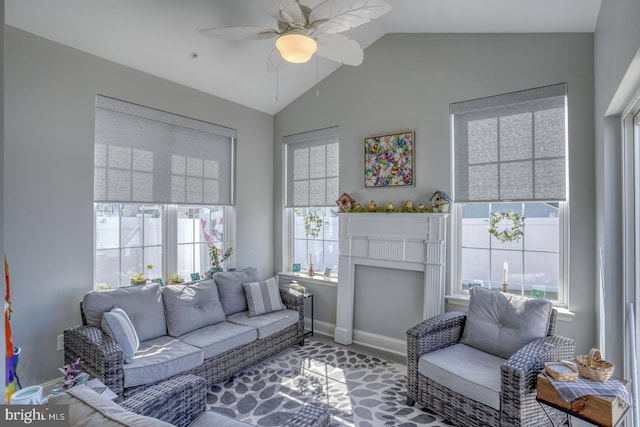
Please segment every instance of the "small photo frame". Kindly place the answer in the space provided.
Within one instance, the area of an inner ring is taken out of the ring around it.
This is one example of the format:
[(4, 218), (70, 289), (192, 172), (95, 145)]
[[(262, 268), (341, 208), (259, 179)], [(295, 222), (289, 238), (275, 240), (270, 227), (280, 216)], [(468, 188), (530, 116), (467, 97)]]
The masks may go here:
[(192, 281), (196, 281), (200, 280), (200, 274), (196, 272), (197, 273), (192, 273), (191, 275), (191, 279)]
[(151, 280), (152, 283), (158, 283), (161, 285), (159, 286), (164, 286), (163, 279), (161, 278), (156, 278)]
[(415, 130), (368, 137), (364, 139), (365, 169), (364, 183), (366, 188), (405, 187), (414, 187), (414, 148)]
[(324, 270), (323, 277), (328, 279), (329, 278), (331, 277), (331, 268), (325, 268)]
[(295, 272), (300, 272), (301, 270), (301, 264), (299, 263), (294, 263), (292, 266), (292, 271)]
[(546, 296), (546, 287), (544, 286), (538, 286), (536, 287), (531, 289), (531, 297), (540, 298), (545, 298)]

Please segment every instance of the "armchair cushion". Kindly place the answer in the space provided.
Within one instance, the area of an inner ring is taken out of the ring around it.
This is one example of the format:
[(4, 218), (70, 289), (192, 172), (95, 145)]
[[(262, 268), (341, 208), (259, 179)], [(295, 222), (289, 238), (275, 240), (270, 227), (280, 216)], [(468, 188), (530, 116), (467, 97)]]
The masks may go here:
[(218, 290), (214, 280), (210, 279), (189, 285), (169, 285), (162, 288), (162, 295), (165, 307), (168, 335), (177, 337), (203, 327), (215, 324), (225, 320), (225, 314), (219, 298)]
[(146, 285), (138, 285), (118, 288), (105, 291), (93, 291), (86, 294), (83, 299), (83, 310), (85, 314), (87, 325), (101, 329), (102, 314), (109, 311), (114, 307), (119, 307), (127, 313), (135, 329), (140, 341), (144, 341), (166, 335), (166, 322), (163, 302), (159, 283), (153, 283)]
[(463, 344), (458, 344), (423, 355), (418, 361), (418, 373), (468, 398), (482, 403), (500, 411), (501, 371), (501, 366), (507, 360)]
[(243, 282), (257, 281), (257, 270), (254, 268), (247, 268), (241, 271), (233, 271), (217, 273), (213, 276), (218, 288), (220, 298), (224, 311), (227, 316), (231, 314), (248, 310), (245, 294), (242, 285)]
[(460, 342), (502, 358), (507, 359), (522, 347), (532, 341), (547, 335), (552, 309), (552, 303), (546, 300), (537, 298), (529, 298), (511, 294), (507, 294), (479, 287), (473, 287), (470, 292), (470, 300), (466, 323)]

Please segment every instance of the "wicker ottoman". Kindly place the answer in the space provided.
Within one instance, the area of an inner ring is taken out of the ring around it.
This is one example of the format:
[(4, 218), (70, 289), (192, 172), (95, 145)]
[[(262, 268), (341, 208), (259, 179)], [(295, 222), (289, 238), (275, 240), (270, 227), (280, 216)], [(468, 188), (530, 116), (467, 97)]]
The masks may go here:
[(283, 425), (286, 427), (324, 427), (328, 425), (330, 421), (330, 415), (329, 411), (323, 408), (308, 405), (303, 407), (290, 419)]

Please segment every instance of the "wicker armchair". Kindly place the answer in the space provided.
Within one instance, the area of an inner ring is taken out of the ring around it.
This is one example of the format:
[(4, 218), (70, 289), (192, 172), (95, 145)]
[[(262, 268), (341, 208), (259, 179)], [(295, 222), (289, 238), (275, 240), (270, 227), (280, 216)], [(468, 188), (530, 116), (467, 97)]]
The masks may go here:
[(545, 362), (573, 358), (575, 354), (575, 343), (570, 339), (554, 335), (557, 312), (554, 308), (550, 316), (547, 336), (526, 344), (500, 366), (500, 374), (499, 411), (452, 390), (446, 386), (426, 377), (419, 372), (419, 360), (424, 355), (457, 344), (461, 340), (467, 314), (463, 312), (450, 312), (425, 320), (407, 331), (408, 350), (407, 355), (407, 404), (411, 406), (416, 403), (460, 426), (530, 426), (559, 425), (565, 416), (557, 410), (550, 409), (546, 412), (536, 400), (536, 376), (544, 367)]

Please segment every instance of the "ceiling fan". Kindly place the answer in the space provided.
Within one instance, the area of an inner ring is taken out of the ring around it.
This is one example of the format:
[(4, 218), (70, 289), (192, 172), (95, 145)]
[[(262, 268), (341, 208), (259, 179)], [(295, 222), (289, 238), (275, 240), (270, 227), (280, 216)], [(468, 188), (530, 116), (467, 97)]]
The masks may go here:
[(361, 64), (363, 59), (363, 51), (357, 42), (339, 33), (366, 23), (383, 15), (391, 9), (386, 0), (325, 0), (312, 9), (300, 4), (298, 0), (271, 0), (267, 4), (266, 11), (277, 20), (277, 29), (266, 27), (224, 27), (204, 29), (199, 32), (204, 35), (229, 40), (254, 40), (276, 38), (275, 47), (271, 52), (267, 61), (267, 70), (274, 71), (284, 64), (283, 60), (292, 63), (307, 63), (315, 53), (319, 56), (348, 65), (357, 66)]

